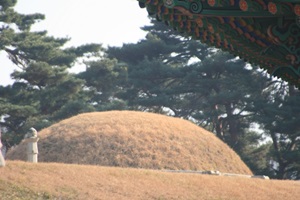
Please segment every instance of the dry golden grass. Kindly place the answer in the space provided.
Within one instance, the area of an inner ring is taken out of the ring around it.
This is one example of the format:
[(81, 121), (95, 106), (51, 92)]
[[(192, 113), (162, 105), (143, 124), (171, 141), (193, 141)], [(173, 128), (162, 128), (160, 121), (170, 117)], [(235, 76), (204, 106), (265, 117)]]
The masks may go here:
[[(226, 173), (252, 174), (248, 167), (243, 163), (237, 154), (213, 134), (197, 126), (189, 121), (152, 113), (129, 111), (112, 111), (108, 112), (98, 112), (81, 114), (77, 116), (64, 120), (54, 125), (39, 132), (39, 161), (96, 165), (140, 168), (153, 169), (217, 170)], [(18, 147), (8, 153), (7, 158), (13, 160), (26, 160), (25, 144), (21, 143)]]
[(190, 174), (182, 174), (140, 169), (109, 167), (82, 165), (50, 163), (41, 163), (35, 164), (18, 161), (8, 161), (6, 167), (0, 169), (0, 200), (29, 199), (87, 199), (92, 200), (96, 199), (123, 200), (162, 200), (166, 199), (187, 200), (285, 200), (298, 200), (300, 196), (300, 183), (295, 181), (289, 181), (267, 180), (232, 177), (225, 177), (208, 175)]

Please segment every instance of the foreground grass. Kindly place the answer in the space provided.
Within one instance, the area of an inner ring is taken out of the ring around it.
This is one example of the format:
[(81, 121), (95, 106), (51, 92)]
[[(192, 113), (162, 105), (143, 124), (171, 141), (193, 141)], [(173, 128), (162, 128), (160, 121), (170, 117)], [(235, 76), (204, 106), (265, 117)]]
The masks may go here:
[(16, 161), (8, 161), (7, 166), (0, 169), (0, 199), (3, 200), (7, 199), (11, 200), (18, 199), (22, 200), (27, 199), (116, 199), (126, 199), (130, 200), (139, 199), (151, 199), (155, 200), (174, 199), (217, 200), (246, 200), (250, 199), (255, 200), (281, 200), (285, 199), (294, 200), (299, 199), (300, 193), (300, 183), (293, 181), (263, 180), (232, 177), (224, 177), (194, 174), (180, 174), (149, 170), (122, 168), (92, 166), (49, 163), (42, 163), (34, 164)]

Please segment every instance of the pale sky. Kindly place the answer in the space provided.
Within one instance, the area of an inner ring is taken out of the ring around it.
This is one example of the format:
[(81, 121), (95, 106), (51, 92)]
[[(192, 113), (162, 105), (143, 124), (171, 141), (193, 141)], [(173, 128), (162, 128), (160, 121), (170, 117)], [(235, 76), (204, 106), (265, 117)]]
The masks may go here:
[[(136, 0), (84, 0), (86, 1), (78, 0), (18, 0), (17, 6), (15, 8), (18, 12), (26, 14), (39, 13), (46, 15), (46, 19), (34, 25), (32, 30), (47, 30), (50, 35), (57, 37), (70, 37), (71, 39), (68, 45), (73, 46), (77, 46), (88, 43), (101, 43), (105, 46), (120, 46), (124, 43), (134, 43), (144, 38), (146, 33), (139, 28), (150, 23), (148, 21), (146, 9), (140, 9)], [(5, 54), (1, 52), (0, 57), (1, 61), (0, 76), (0, 85), (4, 85), (11, 84), (10, 74), (14, 69), (14, 68), (7, 59)]]

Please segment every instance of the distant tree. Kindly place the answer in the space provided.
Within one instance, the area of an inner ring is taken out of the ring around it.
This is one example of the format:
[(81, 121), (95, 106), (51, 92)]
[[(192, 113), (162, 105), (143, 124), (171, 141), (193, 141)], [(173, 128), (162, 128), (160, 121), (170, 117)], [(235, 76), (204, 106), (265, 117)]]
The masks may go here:
[(90, 105), (89, 97), (89, 91), (85, 91), (85, 81), (75, 77), (75, 75), (67, 72), (67, 67), (52, 66), (44, 62), (33, 62), (27, 65), (26, 70), (13, 72), (12, 76), (15, 81), (13, 85), (5, 86), (6, 87), (0, 86), (1, 100), (5, 103), (0, 105), (0, 111), (3, 121), (1, 122), (2, 128), (6, 129), (6, 135), (12, 135), (11, 142), (18, 143), (26, 131), (32, 126), (33, 126), (39, 130), (57, 121), (74, 115), (80, 113), (94, 110), (93, 106)]
[[(144, 39), (136, 44), (125, 44), (122, 48), (116, 47), (110, 47), (107, 51), (108, 57), (116, 59), (121, 62), (125, 62), (128, 66), (128, 81), (126, 86), (127, 90), (123, 90), (117, 96), (127, 101), (133, 109), (140, 109), (153, 110), (157, 112), (164, 109), (165, 104), (160, 104), (164, 101), (168, 101), (170, 107), (171, 101), (167, 99), (167, 95), (161, 90), (169, 85), (169, 91), (172, 84), (173, 85), (179, 83), (181, 76), (180, 68), (186, 65), (192, 58), (200, 60), (208, 55), (209, 49), (205, 46), (196, 41), (179, 36), (177, 32), (168, 29), (155, 21), (153, 21), (155, 28), (152, 26), (147, 26), (142, 29), (149, 31), (145, 41)], [(160, 92), (158, 96), (155, 92)], [(166, 92), (171, 94), (171, 91)], [(133, 105), (138, 105), (137, 107)]]
[(1, 13), (0, 20), (1, 24), (0, 31), (0, 51), (6, 52), (11, 61), (20, 68), (11, 75), (15, 81), (13, 85), (5, 86), (0, 86), (0, 98), (1, 104), (0, 108), (1, 128), (4, 129), (4, 137), (8, 138), (12, 144), (18, 143), (30, 126), (34, 126), (39, 129), (49, 125), (56, 121), (80, 112), (93, 109), (86, 101), (87, 97), (83, 90), (85, 82), (66, 71), (73, 66), (79, 58), (84, 57), (84, 58), (98, 56), (102, 47), (98, 44), (88, 44), (77, 47), (64, 48), (64, 45), (71, 39), (67, 38), (57, 38), (47, 35), (47, 31), (34, 32), (30, 31), (31, 26), (38, 21), (44, 19), (44, 15), (40, 14), (25, 15), (15, 12), (13, 8), (17, 1), (15, 0), (5, 0), (0, 2), (0, 7)]
[(100, 111), (107, 110), (121, 110), (126, 108), (126, 102), (117, 97), (116, 94), (122, 90), (124, 82), (127, 80), (127, 68), (126, 64), (122, 63), (118, 63), (115, 59), (110, 59), (105, 57), (105, 56), (95, 61), (90, 61), (85, 63), (86, 67), (86, 70), (78, 74), (77, 77), (85, 81), (86, 90), (88, 90), (90, 95), (90, 102), (96, 110)]
[(275, 178), (284, 179), (300, 179), (300, 126), (299, 122), (300, 116), (300, 91), (293, 86), (289, 85), (285, 82), (278, 80), (273, 83), (268, 89), (272, 91), (272, 92), (265, 96), (264, 101), (257, 102), (256, 109), (259, 109), (259, 114), (255, 117), (265, 131), (270, 137), (272, 141), (272, 147), (270, 153), (270, 169)]

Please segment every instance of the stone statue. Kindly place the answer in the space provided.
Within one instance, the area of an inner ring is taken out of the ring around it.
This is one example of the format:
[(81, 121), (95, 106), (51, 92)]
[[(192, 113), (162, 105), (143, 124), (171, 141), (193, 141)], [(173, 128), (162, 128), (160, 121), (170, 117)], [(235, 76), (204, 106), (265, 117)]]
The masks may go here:
[(3, 146), (1, 140), (1, 129), (0, 132), (0, 167), (4, 167), (5, 165), (5, 161), (4, 157), (2, 153), (2, 148)]
[(37, 163), (38, 161), (38, 148), (37, 143), (39, 139), (37, 136), (37, 132), (34, 128), (30, 128), (29, 132), (26, 135), (25, 133), (24, 140), (26, 144), (27, 142), (27, 161), (30, 162)]

